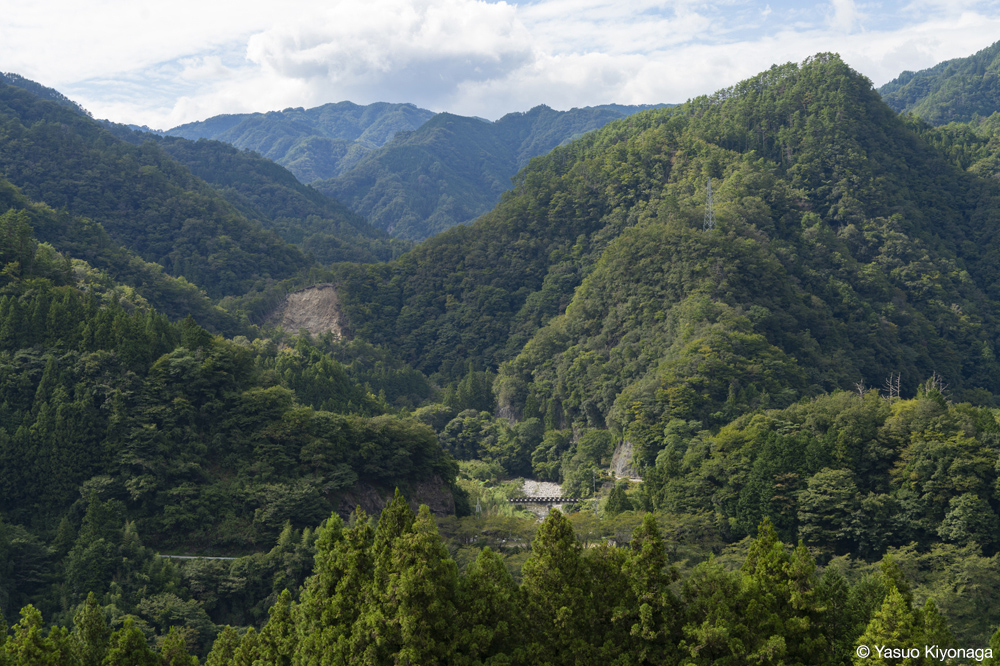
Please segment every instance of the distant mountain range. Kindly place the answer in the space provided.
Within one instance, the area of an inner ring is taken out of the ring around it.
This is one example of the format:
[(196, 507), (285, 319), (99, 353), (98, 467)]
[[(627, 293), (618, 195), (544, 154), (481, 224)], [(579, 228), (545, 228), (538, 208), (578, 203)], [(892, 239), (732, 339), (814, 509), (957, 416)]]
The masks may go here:
[(508, 114), (493, 123), (446, 113), (439, 114), (412, 133), (402, 133), (340, 176), (312, 184), (320, 191), (336, 198), (364, 217), (374, 226), (402, 238), (422, 240), (453, 226), (470, 221), (492, 209), (511, 186), (511, 178), (532, 159), (610, 122), (652, 107), (609, 105), (559, 111), (540, 105), (525, 113)]
[(289, 169), (302, 183), (311, 183), (324, 193), (337, 198), (376, 227), (400, 238), (421, 240), (450, 227), (473, 219), (491, 209), (510, 186), (510, 179), (533, 158), (594, 129), (652, 106), (605, 105), (560, 112), (541, 105), (525, 113), (511, 113), (494, 122), (446, 113), (436, 114), (409, 104), (373, 104), (365, 106), (342, 102), (309, 109), (288, 109), (278, 112), (219, 116), (169, 129), (161, 134), (192, 139), (214, 139), (257, 152)]
[(304, 183), (335, 177), (348, 170), (366, 155), (380, 147), (400, 132), (414, 130), (434, 116), (434, 112), (408, 104), (377, 103), (364, 106), (345, 102), (322, 105), (311, 109), (293, 108), (273, 112), (214, 116), (203, 121), (188, 123), (168, 130), (162, 134), (194, 140), (205, 138), (223, 141), (239, 148), (252, 150), (284, 166)]

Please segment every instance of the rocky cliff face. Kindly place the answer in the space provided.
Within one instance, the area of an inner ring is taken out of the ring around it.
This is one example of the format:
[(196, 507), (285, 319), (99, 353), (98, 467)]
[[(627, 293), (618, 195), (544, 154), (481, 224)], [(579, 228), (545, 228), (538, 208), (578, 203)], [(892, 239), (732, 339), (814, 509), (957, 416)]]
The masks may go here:
[(295, 333), (303, 329), (316, 336), (331, 332), (337, 337), (343, 337), (343, 319), (336, 290), (332, 284), (317, 284), (288, 294), (280, 306), (268, 317), (268, 321), (280, 325), (287, 331)]
[(637, 478), (638, 474), (633, 465), (633, 445), (628, 440), (623, 440), (616, 448), (613, 454), (610, 469), (617, 478)]
[[(427, 505), (433, 515), (455, 515), (455, 501), (450, 489), (440, 477), (436, 476), (400, 489), (413, 509), (417, 511), (420, 505)], [(393, 498), (394, 488), (383, 487), (364, 482), (359, 482), (342, 496), (337, 510), (339, 515), (346, 520), (359, 505), (369, 515), (379, 516), (381, 512)]]

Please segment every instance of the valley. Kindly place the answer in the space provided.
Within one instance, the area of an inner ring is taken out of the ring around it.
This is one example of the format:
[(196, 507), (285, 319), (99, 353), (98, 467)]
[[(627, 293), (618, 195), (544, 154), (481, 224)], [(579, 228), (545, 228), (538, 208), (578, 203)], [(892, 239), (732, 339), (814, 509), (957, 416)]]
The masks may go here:
[[(834, 53), (778, 65), (729, 88), (675, 105), (532, 110), (490, 122), (403, 105), (337, 105), (208, 119), (158, 134), (97, 120), (59, 93), (12, 74), (0, 79), (0, 615), (0, 664), (639, 664), (855, 664), (859, 645), (975, 647), (1000, 654), (1000, 337), (1000, 103), (992, 100), (992, 49), (900, 78), (880, 90)], [(551, 512), (509, 500), (559, 496), (576, 499)], [(715, 226), (705, 226), (710, 181)]]

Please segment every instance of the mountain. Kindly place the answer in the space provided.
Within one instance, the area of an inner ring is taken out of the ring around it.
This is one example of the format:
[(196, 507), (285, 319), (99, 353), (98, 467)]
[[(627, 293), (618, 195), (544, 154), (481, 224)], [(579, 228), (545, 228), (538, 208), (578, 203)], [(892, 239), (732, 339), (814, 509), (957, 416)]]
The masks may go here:
[(200, 139), (195, 141), (174, 137), (160, 137), (144, 132), (132, 131), (122, 126), (108, 126), (119, 138), (138, 145), (150, 141), (156, 142), (169, 155), (209, 185), (248, 219), (277, 234), (283, 239), (324, 264), (342, 261), (370, 262), (391, 260), (409, 248), (409, 243), (374, 228), (342, 204), (299, 182), (292, 173), (270, 160), (248, 150), (241, 150), (221, 141)]
[(313, 184), (318, 190), (338, 199), (363, 216), (375, 227), (387, 230), (394, 236), (416, 240), (422, 240), (453, 226), (471, 221), (494, 206), (510, 185), (510, 179), (533, 158), (610, 122), (649, 107), (610, 105), (559, 112), (542, 105), (524, 113), (510, 113), (493, 123), (446, 113), (439, 114), (411, 133), (400, 133), (395, 139), (363, 158), (351, 169), (334, 178)]
[(907, 71), (880, 88), (879, 92), (887, 104), (896, 111), (913, 113), (933, 125), (968, 121), (977, 116), (985, 118), (1000, 110), (1000, 41), (971, 56), (942, 62), (931, 68), (917, 72)]
[(433, 116), (433, 112), (408, 104), (378, 103), (362, 106), (347, 101), (308, 109), (296, 108), (264, 113), (221, 115), (197, 122), (189, 123), (167, 130), (164, 134), (194, 140), (203, 138), (223, 141), (242, 149), (252, 150), (286, 167), (303, 183), (334, 177), (346, 171), (368, 153), (383, 145), (399, 132), (414, 130)]
[[(861, 383), (874, 387), (900, 372), (905, 392), (937, 372), (958, 396), (991, 403), (1000, 389), (996, 359), (998, 191), (995, 182), (961, 170), (883, 103), (869, 82), (834, 56), (820, 55), (802, 64), (777, 67), (727, 90), (673, 108), (652, 110), (618, 121), (531, 162), (495, 209), (472, 225), (441, 233), (389, 265), (345, 267), (340, 276), (341, 301), (351, 329), (360, 337), (393, 348), (424, 372), (460, 378), (468, 364), (501, 369), (496, 387), (502, 413), (515, 418), (541, 417), (553, 427), (627, 428), (644, 419), (654, 433), (663, 419), (680, 418), (718, 425), (749, 409), (784, 406), (802, 397)], [(717, 228), (702, 231), (708, 179), (712, 177)]]
[(5, 138), (0, 144), (0, 174), (33, 200), (100, 223), (114, 241), (130, 249), (145, 260), (160, 264), (170, 274), (198, 285), (214, 298), (247, 292), (255, 283), (288, 278), (310, 265), (303, 253), (248, 219), (209, 186), (152, 141), (137, 146), (117, 138), (106, 127), (83, 114), (18, 87), (4, 85), (0, 87), (0, 130)]

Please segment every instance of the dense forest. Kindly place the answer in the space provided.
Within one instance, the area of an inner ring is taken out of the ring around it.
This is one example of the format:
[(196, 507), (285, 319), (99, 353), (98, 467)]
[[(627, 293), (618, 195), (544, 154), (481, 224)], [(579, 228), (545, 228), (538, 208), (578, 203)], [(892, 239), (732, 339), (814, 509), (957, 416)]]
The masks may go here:
[(1000, 41), (972, 56), (945, 61), (931, 68), (917, 72), (907, 71), (878, 89), (886, 103), (897, 112), (914, 114), (933, 125), (940, 125), (952, 122), (967, 122), (992, 115), (1000, 108)]
[(400, 132), (394, 139), (334, 177), (313, 183), (318, 190), (342, 201), (376, 227), (402, 238), (422, 240), (458, 224), (470, 222), (496, 205), (502, 193), (510, 188), (511, 178), (533, 158), (612, 121), (648, 108), (640, 106), (607, 105), (559, 111), (541, 105), (527, 112), (507, 114), (493, 123), (447, 113), (437, 114), (412, 132)]
[[(801, 64), (780, 65), (716, 94), (622, 118), (529, 161), (493, 211), (411, 247), (381, 232), (262, 156), (210, 141), (155, 137), (93, 119), (59, 94), (8, 74), (0, 91), (0, 613), (0, 664), (792, 664), (903, 663), (903, 657), (860, 659), (858, 645), (921, 650), (909, 663), (991, 663), (1000, 650), (1000, 409), (998, 240), (1000, 121), (996, 115), (939, 126), (893, 112), (866, 79), (833, 54), (819, 54)], [(288, 292), (317, 282), (336, 290), (344, 336), (280, 330), (265, 323)], [(556, 483), (576, 501), (540, 520), (507, 501), (522, 494), (522, 479)], [(924, 654), (923, 645), (972, 651), (943, 656)]]

